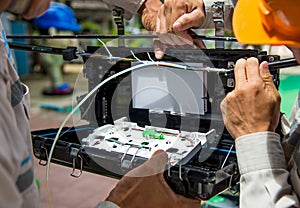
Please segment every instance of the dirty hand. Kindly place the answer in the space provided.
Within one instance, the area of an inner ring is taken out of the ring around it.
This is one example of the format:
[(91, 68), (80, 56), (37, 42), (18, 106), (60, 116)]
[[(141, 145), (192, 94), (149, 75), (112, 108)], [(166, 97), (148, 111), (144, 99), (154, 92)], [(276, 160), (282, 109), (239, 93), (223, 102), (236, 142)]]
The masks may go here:
[(172, 207), (191, 208), (195, 207), (199, 208), (200, 204), (200, 200), (194, 200), (186, 198), (180, 195), (175, 194), (170, 188), (164, 179), (163, 174), (166, 165), (168, 160), (168, 156), (165, 152), (160, 150), (154, 153), (151, 159), (147, 161), (142, 165), (134, 169), (124, 176), (119, 182), (116, 186), (111, 192), (106, 200), (113, 202), (119, 206), (123, 208), (154, 208), (152, 207), (161, 208), (174, 208)]
[(278, 124), (280, 115), (280, 103), (281, 99), (279, 94), (274, 85), (272, 77), (268, 69), (268, 63), (264, 62), (259, 65), (257, 58), (250, 58), (246, 60), (242, 59), (238, 60), (235, 67), (235, 80), (236, 82), (235, 89), (227, 95), (221, 104), (221, 108), (225, 126), (234, 139), (244, 135), (259, 132), (271, 131), (274, 132)]

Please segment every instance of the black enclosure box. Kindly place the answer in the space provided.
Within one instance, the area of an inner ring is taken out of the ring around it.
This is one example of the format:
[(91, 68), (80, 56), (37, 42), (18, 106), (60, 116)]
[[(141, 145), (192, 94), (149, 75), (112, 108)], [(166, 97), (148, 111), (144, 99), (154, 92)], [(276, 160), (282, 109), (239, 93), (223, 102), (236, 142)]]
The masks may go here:
[[(193, 131), (205, 133), (210, 131), (212, 127), (216, 130), (214, 136), (209, 137), (206, 144), (202, 144), (201, 149), (193, 154), (189, 161), (182, 165), (178, 164), (165, 171), (165, 179), (175, 192), (193, 198), (200, 198), (205, 200), (236, 184), (239, 180), (239, 176), (234, 147), (234, 141), (224, 127), (221, 112), (219, 106), (225, 95), (234, 89), (234, 78), (233, 71), (225, 73), (210, 72), (209, 69), (200, 76), (205, 77), (204, 93), (201, 98), (203, 107), (202, 111), (199, 115), (192, 110), (183, 113), (175, 111), (162, 109), (158, 110), (141, 107), (133, 98), (133, 90), (131, 72), (126, 73), (112, 80), (101, 87), (97, 92), (95, 96), (91, 96), (86, 103), (81, 106), (81, 118), (89, 122), (89, 125), (69, 128), (64, 128), (54, 150), (52, 162), (73, 168), (73, 176), (79, 176), (83, 170), (115, 178), (120, 178), (130, 170), (146, 161), (143, 157), (123, 154), (97, 149), (83, 144), (81, 140), (92, 133), (95, 128), (114, 123), (115, 120), (125, 116), (131, 121), (142, 127), (153, 124), (155, 120), (155, 126), (182, 131)], [(88, 80), (89, 92), (99, 83), (110, 76), (135, 65), (137, 60), (148, 61), (155, 61), (153, 49), (147, 48), (108, 48), (111, 53), (115, 58), (107, 57), (107, 52), (104, 48), (88, 47), (86, 51), (92, 55), (85, 57), (84, 75)], [(191, 64), (200, 68), (216, 68), (233, 69), (236, 61), (241, 58), (256, 57), (261, 61), (274, 61), (279, 60), (279, 56), (270, 56), (265, 53), (260, 53), (256, 50), (202, 49), (168, 49), (163, 61), (173, 63)], [(34, 155), (41, 160), (39, 164), (45, 164), (55, 136), (58, 129), (48, 129), (32, 132)], [(275, 85), (279, 87), (279, 72), (275, 70), (272, 73)], [(201, 161), (201, 152), (209, 150), (209, 157)], [(130, 161), (130, 166), (124, 168), (121, 161)], [(79, 103), (86, 95), (85, 94), (77, 98)], [(117, 88), (122, 81), (122, 90)]]

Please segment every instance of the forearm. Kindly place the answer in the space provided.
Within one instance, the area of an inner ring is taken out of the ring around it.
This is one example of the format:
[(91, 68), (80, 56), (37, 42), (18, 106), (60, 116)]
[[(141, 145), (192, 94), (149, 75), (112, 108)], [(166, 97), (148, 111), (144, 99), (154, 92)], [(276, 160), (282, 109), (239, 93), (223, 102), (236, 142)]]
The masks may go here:
[(290, 174), (286, 166), (286, 162), (279, 135), (275, 133), (267, 132), (261, 132), (247, 135), (239, 138), (236, 141), (236, 149), (239, 167), (241, 175), (240, 183), (241, 187), (240, 203), (241, 207), (253, 207), (257, 206), (262, 207), (298, 207), (299, 203), (298, 199), (290, 183)]
[(22, 14), (28, 9), (30, 2), (31, 4), (31, 0), (21, 0), (23, 1), (17, 0), (4, 0), (1, 2), (0, 9), (1, 13), (2, 11), (7, 10), (11, 12), (19, 14)]

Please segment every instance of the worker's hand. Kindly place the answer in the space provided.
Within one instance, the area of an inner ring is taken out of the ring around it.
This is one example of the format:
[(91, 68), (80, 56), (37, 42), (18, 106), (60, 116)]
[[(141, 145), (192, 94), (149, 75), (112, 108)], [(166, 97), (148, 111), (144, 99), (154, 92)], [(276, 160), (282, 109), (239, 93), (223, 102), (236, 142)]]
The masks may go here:
[(39, 16), (43, 14), (48, 8), (50, 4), (51, 0), (31, 0), (31, 2), (29, 8), (23, 13), (23, 17), (26, 19), (31, 19), (37, 16)]
[(204, 22), (205, 18), (204, 5), (203, 0), (165, 0), (160, 10), (158, 17), (158, 21), (156, 25), (156, 33), (170, 33), (172, 32), (192, 42), (193, 41), (189, 33), (188, 34), (188, 29), (195, 28), (199, 28)]
[[(191, 36), (194, 33), (189, 29), (194, 28), (199, 28), (203, 23), (205, 19), (205, 16), (203, 0), (165, 0), (163, 4), (157, 3), (156, 0), (147, 0), (144, 5), (144, 8), (141, 13), (142, 17), (142, 21), (144, 25), (147, 30), (155, 32), (159, 35), (159, 39), (155, 40), (154, 45), (154, 49), (156, 58), (161, 59), (165, 52), (166, 45), (175, 46), (179, 46), (179, 47), (188, 45), (191, 46), (195, 45), (201, 48), (205, 48), (204, 44), (202, 40), (193, 40)], [(171, 33), (176, 35), (167, 35)]]
[(225, 125), (227, 129), (234, 139), (244, 135), (252, 133), (270, 131), (274, 132), (278, 124), (280, 115), (280, 103), (281, 99), (279, 94), (273, 83), (272, 76), (268, 69), (268, 63), (264, 62), (259, 65), (257, 58), (250, 58), (246, 60), (242, 59), (238, 60), (235, 67), (235, 80), (236, 82), (235, 89), (227, 95), (221, 104), (221, 108)]
[[(204, 7), (203, 0), (165, 0), (163, 5), (160, 9), (157, 20), (156, 27), (156, 33), (161, 34), (159, 40), (161, 45), (157, 44), (154, 47), (156, 58), (161, 59), (165, 51), (165, 45), (173, 45), (186, 47), (184, 46), (188, 45), (192, 46), (194, 45), (200, 48), (205, 48), (204, 44), (202, 40), (193, 40), (191, 36), (192, 34), (196, 34), (190, 29), (194, 28), (198, 28), (204, 23), (205, 17)], [(176, 35), (167, 35), (173, 33)]]
[(119, 206), (123, 208), (141, 208), (139, 207), (148, 208), (171, 208), (176, 207), (187, 208), (191, 208), (195, 207), (199, 208), (200, 204), (200, 200), (194, 200), (186, 198), (180, 195), (175, 194), (170, 188), (164, 179), (163, 174), (165, 168), (168, 160), (167, 154), (163, 151), (158, 151), (153, 154), (152, 158), (139, 167), (131, 171), (122, 178), (116, 186), (111, 192), (106, 200), (113, 202)]

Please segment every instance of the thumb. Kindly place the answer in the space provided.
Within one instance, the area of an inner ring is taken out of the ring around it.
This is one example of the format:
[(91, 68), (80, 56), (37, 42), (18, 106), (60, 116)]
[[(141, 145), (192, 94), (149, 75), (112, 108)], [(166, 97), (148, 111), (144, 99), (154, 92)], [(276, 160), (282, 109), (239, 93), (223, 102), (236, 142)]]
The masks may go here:
[(167, 153), (162, 150), (159, 150), (155, 152), (150, 159), (145, 162), (145, 163), (129, 172), (128, 173), (126, 176), (129, 177), (144, 177), (156, 175), (164, 172), (165, 169), (168, 161), (168, 157)]
[[(193, 41), (194, 45), (201, 49), (205, 49), (206, 47), (206, 46), (203, 40), (201, 39), (193, 39)], [(197, 35), (193, 30), (189, 29), (188, 32), (188, 34), (192, 37), (193, 35)]]
[(203, 23), (205, 19), (205, 18), (204, 14), (198, 10), (195, 10), (190, 13), (186, 13), (184, 14), (175, 21), (173, 25), (173, 31), (176, 32), (183, 31), (192, 28), (199, 28)]
[(267, 82), (273, 83), (273, 79), (272, 75), (271, 75), (269, 70), (268, 63), (265, 61), (261, 63), (259, 67), (260, 74), (262, 78), (265, 83), (269, 83)]
[(260, 74), (264, 83), (265, 83), (265, 87), (270, 90), (272, 91), (276, 91), (277, 93), (277, 90), (275, 86), (273, 81), (273, 77), (270, 72), (269, 70), (268, 63), (265, 61), (261, 63), (259, 67)]
[(160, 173), (164, 171), (168, 161), (168, 156), (166, 152), (162, 150), (157, 150), (157, 151), (153, 153), (152, 157), (148, 160), (146, 165), (149, 165), (153, 171), (154, 170), (156, 173)]

